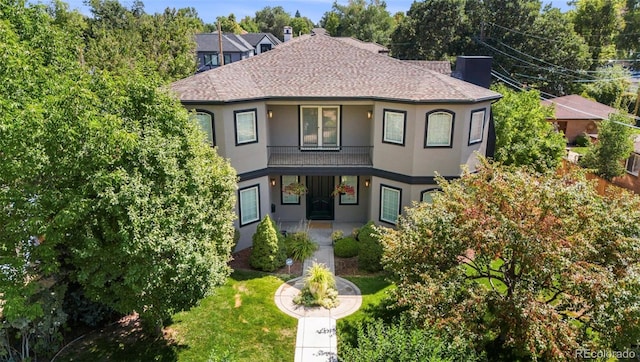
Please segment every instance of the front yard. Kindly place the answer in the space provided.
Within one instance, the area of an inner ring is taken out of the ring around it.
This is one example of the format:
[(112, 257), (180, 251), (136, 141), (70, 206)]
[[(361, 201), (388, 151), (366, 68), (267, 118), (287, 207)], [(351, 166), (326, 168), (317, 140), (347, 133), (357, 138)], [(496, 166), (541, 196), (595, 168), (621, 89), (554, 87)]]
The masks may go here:
[[(85, 361), (89, 362), (106, 361), (234, 361), (249, 360), (253, 362), (265, 361), (293, 361), (297, 326), (297, 320), (281, 312), (274, 303), (274, 293), (286, 278), (254, 271), (236, 270), (225, 285), (216, 289), (215, 294), (202, 300), (200, 304), (188, 311), (175, 314), (170, 324), (166, 327), (162, 338), (151, 338), (143, 333), (136, 319), (126, 318), (120, 323), (89, 334), (67, 348), (57, 357), (56, 361)], [(351, 333), (350, 327), (357, 321), (366, 318), (366, 311), (380, 302), (392, 286), (381, 276), (360, 276), (345, 278), (356, 284), (362, 292), (363, 302), (361, 309), (338, 323), (338, 335)]]

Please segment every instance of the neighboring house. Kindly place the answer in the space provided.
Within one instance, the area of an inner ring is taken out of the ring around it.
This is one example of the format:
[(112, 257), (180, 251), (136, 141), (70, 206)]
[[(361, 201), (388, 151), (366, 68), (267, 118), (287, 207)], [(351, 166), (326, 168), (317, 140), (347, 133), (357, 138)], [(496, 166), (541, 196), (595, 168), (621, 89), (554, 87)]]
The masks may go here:
[[(371, 220), (394, 226), (402, 209), (417, 201), (428, 201), (438, 188), (434, 178), (438, 174), (448, 179), (459, 177), (462, 165), (474, 171), (478, 154), (485, 154), (491, 146), (491, 103), (502, 97), (498, 93), (426, 68), (372, 52), (350, 42), (323, 35), (297, 37), (262, 55), (195, 75), (172, 84), (172, 89), (208, 133), (210, 142), (222, 157), (229, 159), (239, 176), (236, 210), (238, 214), (236, 224), (241, 236), (237, 250), (249, 247), (258, 221), (269, 214), (275, 221), (332, 220), (339, 222), (364, 222)], [(305, 184), (309, 193), (300, 196), (283, 193), (284, 187), (295, 183)], [(339, 183), (351, 186), (354, 194), (330, 195)]]
[[(224, 64), (232, 63), (241, 60), (266, 52), (281, 43), (275, 36), (269, 33), (255, 33), (241, 34), (223, 33), (221, 37), (224, 60)], [(217, 32), (207, 33), (196, 34), (196, 38), (197, 48), (196, 52), (198, 61), (198, 72), (220, 67), (220, 39)]]
[(542, 104), (546, 106), (553, 105), (555, 110), (555, 116), (548, 120), (557, 125), (558, 131), (562, 131), (569, 143), (573, 143), (578, 135), (585, 133), (590, 134), (597, 134), (597, 123), (602, 120), (608, 119), (610, 113), (618, 113), (617, 109), (583, 97), (578, 95), (568, 95), (547, 100), (543, 100)]

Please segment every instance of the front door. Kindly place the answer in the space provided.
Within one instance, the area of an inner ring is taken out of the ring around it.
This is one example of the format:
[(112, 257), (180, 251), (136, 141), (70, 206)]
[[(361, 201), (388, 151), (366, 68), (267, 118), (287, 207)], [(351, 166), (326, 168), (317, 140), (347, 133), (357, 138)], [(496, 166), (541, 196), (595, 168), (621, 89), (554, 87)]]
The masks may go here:
[(306, 185), (308, 189), (307, 198), (307, 219), (312, 220), (334, 220), (334, 201), (331, 195), (334, 188), (334, 176), (307, 176), (306, 181)]

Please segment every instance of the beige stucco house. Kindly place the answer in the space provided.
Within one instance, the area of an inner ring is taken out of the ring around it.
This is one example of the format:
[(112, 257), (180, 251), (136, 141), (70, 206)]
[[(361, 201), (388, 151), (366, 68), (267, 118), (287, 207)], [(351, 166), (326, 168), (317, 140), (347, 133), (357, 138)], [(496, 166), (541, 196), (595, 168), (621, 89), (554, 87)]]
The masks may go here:
[[(187, 109), (192, 110), (221, 156), (228, 158), (239, 174), (236, 224), (242, 236), (237, 249), (249, 247), (257, 222), (269, 214), (275, 221), (332, 220), (343, 222), (365, 222), (369, 220), (388, 225), (394, 225), (401, 211), (413, 202), (428, 199), (437, 186), (433, 178), (438, 174), (450, 178), (459, 177), (462, 164), (473, 170), (477, 161), (476, 153), (485, 154), (487, 145), (491, 103), (500, 98), (498, 93), (429, 69), (423, 65), (407, 63), (330, 36), (320, 34), (295, 38), (264, 54), (201, 73), (174, 83), (172, 88)], [(299, 196), (282, 192), (285, 186), (296, 182), (306, 185), (309, 193)], [(339, 182), (353, 187), (354, 194), (330, 195)]]

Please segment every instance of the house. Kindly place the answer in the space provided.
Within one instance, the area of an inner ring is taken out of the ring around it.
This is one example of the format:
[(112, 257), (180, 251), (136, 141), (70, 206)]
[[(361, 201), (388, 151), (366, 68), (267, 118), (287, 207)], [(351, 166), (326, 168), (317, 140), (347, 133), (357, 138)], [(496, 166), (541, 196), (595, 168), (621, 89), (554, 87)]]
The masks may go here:
[(220, 41), (221, 39), (224, 59), (224, 64), (228, 64), (266, 52), (282, 42), (270, 33), (251, 33), (243, 34), (223, 33), (220, 38), (217, 32), (211, 33), (206, 33), (196, 34), (196, 43), (197, 45), (196, 54), (198, 61), (198, 72), (204, 71), (218, 67), (220, 64), (219, 53), (220, 55)]
[(548, 120), (557, 125), (557, 129), (563, 132), (568, 142), (573, 143), (578, 135), (585, 133), (590, 134), (597, 134), (597, 123), (602, 120), (607, 119), (611, 113), (618, 113), (617, 109), (583, 97), (578, 95), (569, 95), (541, 101), (544, 106), (553, 106), (555, 110), (555, 116)]
[[(229, 159), (239, 176), (236, 208), (238, 215), (236, 226), (241, 232), (237, 250), (249, 247), (258, 221), (267, 215), (280, 222), (298, 221), (302, 219), (362, 223), (371, 220), (390, 226), (395, 225), (402, 209), (417, 201), (428, 200), (439, 190), (434, 178), (438, 174), (448, 179), (459, 177), (463, 165), (473, 170), (477, 163), (477, 154), (485, 154), (490, 146), (491, 104), (502, 96), (496, 92), (427, 68), (402, 61), (326, 35), (317, 34), (297, 37), (264, 54), (194, 75), (173, 83), (171, 87), (186, 108), (194, 112), (194, 117), (208, 133), (209, 141), (222, 157)], [(286, 186), (304, 184), (309, 192), (301, 196), (284, 192)], [(337, 185), (348, 185), (352, 192), (332, 196)]]

